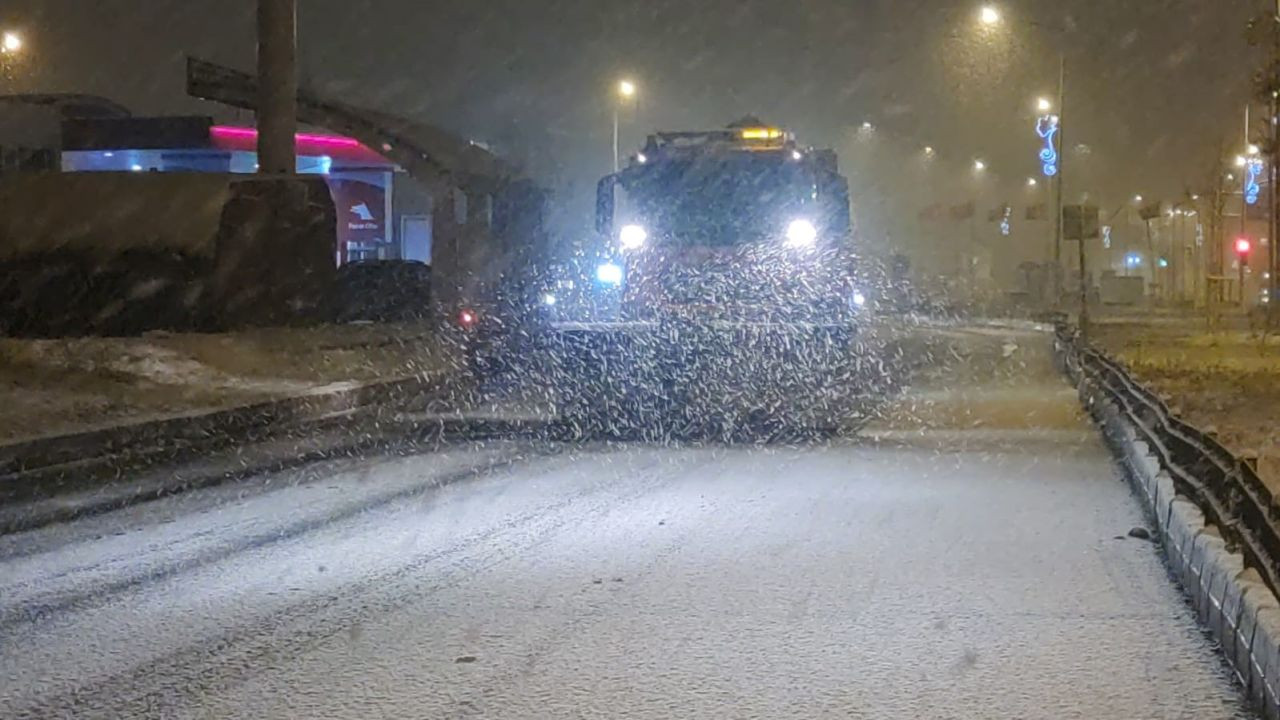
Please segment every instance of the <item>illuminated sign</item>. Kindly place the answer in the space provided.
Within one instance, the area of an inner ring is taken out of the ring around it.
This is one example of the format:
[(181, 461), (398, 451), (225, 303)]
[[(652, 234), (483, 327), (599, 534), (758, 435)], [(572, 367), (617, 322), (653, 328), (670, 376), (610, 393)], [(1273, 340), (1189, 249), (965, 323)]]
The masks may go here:
[(1056, 137), (1059, 131), (1059, 117), (1055, 115), (1046, 115), (1038, 118), (1036, 130), (1039, 137), (1044, 140), (1044, 145), (1039, 154), (1039, 158), (1042, 163), (1042, 170), (1045, 176), (1051, 177), (1057, 175), (1059, 168), (1059, 157), (1056, 145)]
[(1253, 157), (1246, 160), (1246, 172), (1244, 184), (1244, 195), (1247, 204), (1252, 205), (1257, 204), (1261, 189), (1258, 179), (1263, 170), (1263, 162), (1261, 158)]

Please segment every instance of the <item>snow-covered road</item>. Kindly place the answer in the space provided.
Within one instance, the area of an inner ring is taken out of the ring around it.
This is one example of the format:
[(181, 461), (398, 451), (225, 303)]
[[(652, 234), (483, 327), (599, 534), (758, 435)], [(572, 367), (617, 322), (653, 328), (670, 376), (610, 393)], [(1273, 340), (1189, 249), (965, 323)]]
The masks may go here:
[(795, 447), (559, 447), (515, 441), (453, 446), (414, 456), (329, 462), (245, 484), (208, 489), (0, 539), (0, 717), (125, 717), (548, 718), (553, 717), (1248, 718), (1226, 669), (1165, 573), (1154, 544), (1122, 537), (1144, 517), (1093, 432), (1078, 415), (1072, 391), (1045, 369), (1039, 339), (1027, 335), (971, 362), (1006, 367), (997, 378), (957, 370), (912, 390), (892, 415), (859, 438)]

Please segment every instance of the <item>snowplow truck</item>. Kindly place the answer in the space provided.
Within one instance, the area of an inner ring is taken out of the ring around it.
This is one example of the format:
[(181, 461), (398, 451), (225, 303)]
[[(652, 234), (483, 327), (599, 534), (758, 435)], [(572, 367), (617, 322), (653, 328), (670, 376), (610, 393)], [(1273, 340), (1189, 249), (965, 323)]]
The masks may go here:
[(641, 439), (714, 439), (792, 429), (834, 430), (855, 410), (878, 370), (862, 334), (870, 313), (869, 290), (859, 286), (847, 180), (839, 174), (835, 152), (801, 146), (789, 132), (748, 119), (720, 131), (654, 133), (621, 170), (598, 182), (596, 227), (600, 244), (592, 284), (612, 314), (583, 321), (560, 317), (552, 324), (562, 419), (580, 434)]

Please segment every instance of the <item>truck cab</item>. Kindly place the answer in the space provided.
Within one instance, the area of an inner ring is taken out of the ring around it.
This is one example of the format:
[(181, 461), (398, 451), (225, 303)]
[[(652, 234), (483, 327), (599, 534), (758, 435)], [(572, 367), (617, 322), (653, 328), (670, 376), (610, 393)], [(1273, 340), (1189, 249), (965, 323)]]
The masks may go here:
[(839, 175), (834, 152), (803, 147), (787, 132), (749, 120), (723, 130), (704, 132), (668, 132), (652, 135), (623, 171), (603, 178), (598, 185), (596, 228), (612, 260), (601, 267), (605, 280), (616, 280), (621, 320), (643, 321), (663, 317), (692, 316), (702, 320), (751, 323), (790, 322), (823, 323), (845, 321), (863, 296), (852, 280), (855, 274), (847, 180)]

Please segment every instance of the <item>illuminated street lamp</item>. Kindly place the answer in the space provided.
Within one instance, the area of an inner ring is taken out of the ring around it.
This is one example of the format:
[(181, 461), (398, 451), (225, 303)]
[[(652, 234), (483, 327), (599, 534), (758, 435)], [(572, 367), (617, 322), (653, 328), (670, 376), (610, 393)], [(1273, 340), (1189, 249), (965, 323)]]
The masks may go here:
[(8, 54), (15, 53), (21, 50), (23, 46), (23, 41), (20, 35), (15, 32), (9, 31), (5, 31), (0, 42), (0, 52)]
[(1029, 177), (1027, 183), (1028, 187), (1037, 187), (1038, 183), (1037, 179), (1033, 177)]
[(617, 86), (618, 101), (614, 103), (613, 122), (613, 172), (617, 173), (620, 169), (620, 152), (619, 127), (620, 123), (619, 114), (621, 104), (636, 97), (637, 93), (637, 85), (629, 79), (621, 79)]
[(998, 9), (991, 5), (986, 5), (981, 8), (979, 18), (982, 24), (989, 27), (999, 24), (1001, 20), (1001, 15)]
[(974, 163), (974, 171), (980, 172), (984, 171), (987, 167), (985, 162), (980, 159), (976, 159)]
[(1137, 203), (1142, 203), (1144, 199), (1142, 195), (1139, 194), (1134, 196), (1134, 202)]
[(1042, 97), (1037, 100), (1037, 107), (1040, 112), (1045, 113), (1049, 113), (1052, 109), (1052, 102), (1048, 98)]

